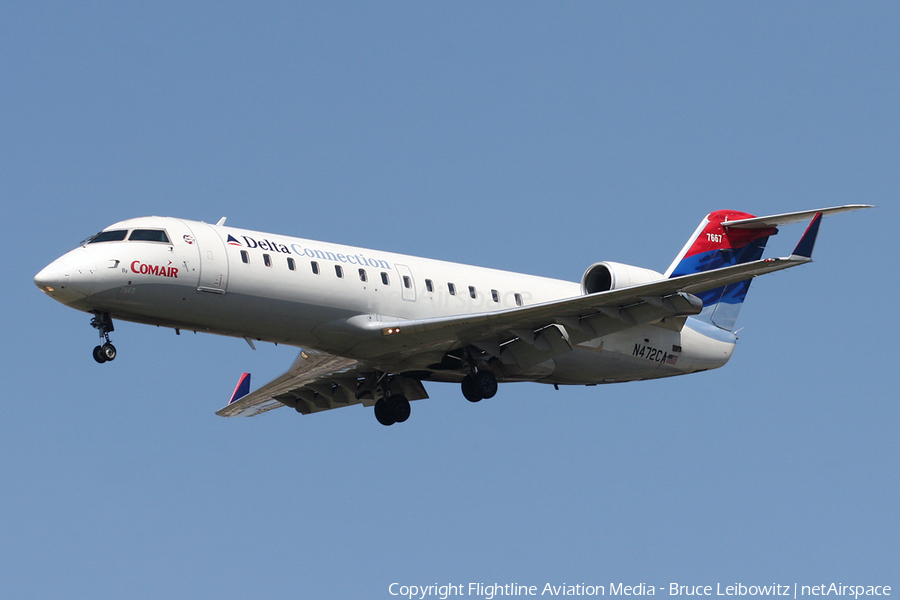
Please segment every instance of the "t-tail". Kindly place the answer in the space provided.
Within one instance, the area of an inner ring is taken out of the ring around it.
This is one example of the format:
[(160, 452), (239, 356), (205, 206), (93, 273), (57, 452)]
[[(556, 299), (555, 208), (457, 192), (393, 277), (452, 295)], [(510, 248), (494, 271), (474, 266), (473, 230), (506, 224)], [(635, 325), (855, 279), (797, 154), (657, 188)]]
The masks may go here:
[[(867, 204), (835, 207), (760, 217), (737, 211), (727, 210), (716, 211), (708, 214), (664, 275), (669, 278), (682, 276), (760, 260), (770, 235), (778, 234), (776, 226), (808, 219), (812, 219), (806, 232), (793, 252), (793, 256), (810, 259), (822, 215), (867, 208)], [(751, 278), (743, 281), (695, 294), (703, 300), (703, 310), (695, 317), (728, 331), (733, 331), (736, 320), (751, 283)]]
[[(755, 218), (747, 213), (728, 210), (718, 210), (706, 216), (666, 273), (666, 277), (677, 277), (744, 263), (760, 259), (770, 236), (777, 234), (775, 226), (759, 229), (738, 229), (722, 226), (726, 222)], [(697, 294), (703, 302), (703, 311), (695, 317), (729, 331), (733, 331), (737, 317), (751, 283), (749, 279), (744, 281), (713, 289)]]

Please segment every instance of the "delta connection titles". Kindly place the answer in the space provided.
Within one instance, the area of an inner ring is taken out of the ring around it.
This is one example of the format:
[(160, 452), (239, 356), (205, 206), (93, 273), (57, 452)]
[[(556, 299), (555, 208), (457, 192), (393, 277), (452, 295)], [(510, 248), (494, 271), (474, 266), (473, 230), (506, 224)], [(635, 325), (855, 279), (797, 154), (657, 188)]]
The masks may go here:
[(387, 270), (392, 268), (386, 260), (370, 258), (361, 253), (357, 254), (348, 254), (338, 253), (305, 247), (295, 243), (289, 245), (264, 239), (259, 241), (246, 235), (239, 236), (243, 239), (243, 243), (230, 233), (227, 238), (228, 245), (257, 249), (285, 254), (292, 254), (334, 262), (379, 268)]
[(840, 583), (821, 583), (817, 585), (783, 584), (774, 583), (761, 585), (750, 585), (739, 582), (735, 583), (708, 585), (687, 585), (676, 583), (658, 587), (643, 583), (627, 585), (621, 583), (599, 584), (557, 584), (547, 583), (542, 586), (513, 583), (488, 583), (409, 585), (394, 582), (388, 588), (389, 595), (412, 599), (436, 598), (443, 600), (457, 596), (471, 596), (491, 600), (501, 597), (516, 596), (645, 596), (663, 595), (676, 596), (785, 596), (794, 598), (820, 596), (834, 596), (851, 597), (857, 600), (863, 596), (891, 596), (891, 587), (880, 585), (847, 585)]

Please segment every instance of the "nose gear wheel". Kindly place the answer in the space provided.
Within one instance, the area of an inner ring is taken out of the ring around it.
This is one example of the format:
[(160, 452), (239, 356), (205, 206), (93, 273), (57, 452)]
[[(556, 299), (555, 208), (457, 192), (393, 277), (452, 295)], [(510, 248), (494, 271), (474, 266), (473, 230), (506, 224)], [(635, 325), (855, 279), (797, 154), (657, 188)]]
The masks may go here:
[(101, 364), (115, 359), (117, 352), (110, 340), (109, 335), (114, 329), (113, 323), (109, 313), (97, 311), (94, 311), (94, 316), (91, 321), (91, 326), (97, 329), (103, 341), (101, 345), (96, 346), (93, 351), (93, 357), (95, 361)]
[(96, 346), (93, 351), (93, 356), (96, 361), (101, 364), (112, 360), (116, 357), (116, 349), (110, 342), (105, 344)]

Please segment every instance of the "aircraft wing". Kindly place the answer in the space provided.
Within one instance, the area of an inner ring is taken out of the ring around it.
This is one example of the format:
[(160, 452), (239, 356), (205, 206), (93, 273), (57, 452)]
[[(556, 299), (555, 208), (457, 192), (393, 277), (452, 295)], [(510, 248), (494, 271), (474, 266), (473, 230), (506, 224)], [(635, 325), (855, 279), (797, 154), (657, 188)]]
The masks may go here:
[[(243, 396), (236, 390), (231, 402), (216, 413), (220, 416), (254, 416), (285, 405), (297, 406), (300, 412), (305, 414), (360, 403), (356, 396), (358, 361), (351, 359), (311, 350), (302, 350), (287, 372), (256, 390)], [(249, 390), (249, 379), (246, 384)]]
[(809, 262), (821, 218), (817, 214), (791, 256), (781, 258), (770, 258), (633, 286), (548, 302), (531, 306), (490, 312), (414, 320), (377, 321), (366, 316), (350, 318), (338, 326), (346, 332), (352, 331), (360, 340), (354, 350), (370, 356), (380, 356), (384, 364), (403, 364), (403, 359), (428, 351), (446, 351), (471, 345), (497, 358), (506, 365), (514, 365), (524, 369), (570, 350), (574, 345), (642, 324), (655, 323), (680, 330), (686, 316), (699, 314), (704, 304), (695, 294)]
[[(253, 392), (242, 396), (243, 379), (230, 404), (216, 413), (222, 416), (253, 416), (286, 404), (305, 414), (361, 403), (360, 380), (378, 371), (395, 375), (404, 395), (410, 400), (428, 397), (420, 382), (411, 372), (407, 379), (402, 373), (423, 369), (422, 356), (439, 357), (455, 349), (471, 346), (499, 359), (503, 364), (522, 370), (571, 350), (574, 345), (642, 324), (654, 323), (680, 330), (686, 317), (701, 313), (704, 304), (696, 294), (810, 262), (823, 211), (818, 210), (791, 256), (764, 259), (613, 290), (498, 311), (414, 320), (380, 321), (368, 315), (360, 315), (328, 325), (323, 333), (344, 334), (356, 341), (348, 354), (366, 357), (365, 361), (312, 350), (304, 350), (286, 373)], [(767, 218), (782, 223), (795, 218), (796, 213)], [(767, 220), (748, 224), (759, 227), (770, 226)]]
[[(399, 345), (398, 350), (432, 346), (442, 341), (457, 340), (462, 345), (473, 345), (499, 358), (506, 364), (516, 364), (524, 368), (570, 349), (572, 345), (607, 335), (642, 324), (659, 322), (672, 323), (679, 318), (700, 313), (704, 303), (694, 294), (809, 262), (809, 257), (791, 257), (761, 260), (725, 268), (614, 290), (549, 302), (527, 307), (484, 313), (439, 318), (375, 323), (362, 325), (369, 329), (377, 329), (386, 351), (390, 346), (383, 337)], [(531, 359), (516, 355), (534, 355)]]

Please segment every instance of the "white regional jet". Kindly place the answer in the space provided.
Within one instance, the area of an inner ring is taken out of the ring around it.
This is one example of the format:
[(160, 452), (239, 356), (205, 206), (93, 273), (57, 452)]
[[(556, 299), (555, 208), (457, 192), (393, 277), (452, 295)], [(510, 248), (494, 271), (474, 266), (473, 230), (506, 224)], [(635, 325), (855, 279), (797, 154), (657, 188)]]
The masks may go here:
[[(357, 404), (374, 407), (375, 418), (386, 426), (408, 419), (411, 401), (428, 398), (422, 380), (461, 383), (463, 395), (473, 403), (494, 396), (500, 382), (529, 381), (560, 385), (593, 385), (682, 375), (720, 367), (729, 360), (735, 345), (734, 323), (753, 277), (810, 262), (822, 215), (869, 207), (860, 204), (760, 217), (728, 210), (710, 212), (664, 274), (624, 264), (601, 261), (590, 266), (578, 283), (227, 227), (223, 218), (216, 225), (173, 218), (145, 217), (115, 223), (48, 265), (33, 280), (44, 293), (73, 308), (93, 313), (92, 323), (102, 338), (92, 354), (98, 363), (114, 360), (117, 351), (109, 341), (114, 319), (243, 338), (302, 347), (288, 372), (250, 393), (249, 374), (243, 374), (228, 405), (216, 413), (222, 416), (253, 416), (285, 405), (305, 414)], [(812, 221), (789, 257), (761, 259), (766, 242), (779, 225), (808, 219)]]

